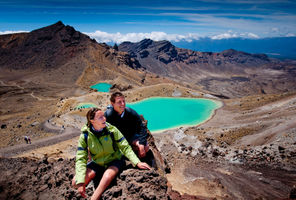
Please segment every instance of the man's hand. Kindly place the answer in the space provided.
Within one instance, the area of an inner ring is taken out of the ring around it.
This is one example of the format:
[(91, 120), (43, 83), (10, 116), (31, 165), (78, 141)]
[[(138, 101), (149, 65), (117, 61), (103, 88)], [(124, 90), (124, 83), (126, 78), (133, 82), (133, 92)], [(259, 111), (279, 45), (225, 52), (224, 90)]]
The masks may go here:
[(147, 163), (143, 162), (139, 162), (137, 165), (138, 168), (142, 169), (146, 169), (151, 170), (151, 168)]
[(133, 146), (135, 146), (135, 148), (138, 152), (138, 157), (141, 158), (145, 157), (146, 155), (145, 146), (139, 143), (138, 139), (137, 141), (133, 143)]
[(139, 144), (138, 149), (139, 147), (139, 152), (138, 153), (140, 158), (142, 158), (146, 156), (146, 153), (144, 145)]
[(85, 191), (85, 185), (82, 183), (78, 185), (78, 191), (81, 195), (83, 198), (87, 198)]

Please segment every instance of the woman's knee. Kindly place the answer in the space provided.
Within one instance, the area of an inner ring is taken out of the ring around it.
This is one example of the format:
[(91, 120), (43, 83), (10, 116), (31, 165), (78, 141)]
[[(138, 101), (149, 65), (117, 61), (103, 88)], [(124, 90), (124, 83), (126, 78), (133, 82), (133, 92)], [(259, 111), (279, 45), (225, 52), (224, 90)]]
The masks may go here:
[(104, 175), (105, 178), (112, 179), (118, 174), (119, 170), (116, 166), (111, 166), (109, 167), (108, 168), (105, 172)]
[[(87, 169), (85, 177), (85, 183), (83, 184), (88, 185), (89, 182), (94, 178), (96, 174), (95, 171), (92, 170), (88, 168)], [(74, 178), (72, 180), (72, 187), (76, 188), (78, 187), (76, 183), (76, 179), (74, 175)]]
[(85, 179), (85, 184), (87, 185), (96, 175), (95, 171), (91, 169), (87, 168)]
[(72, 184), (71, 182), (72, 187), (76, 188), (77, 187), (75, 179), (75, 175), (73, 179), (72, 180)]

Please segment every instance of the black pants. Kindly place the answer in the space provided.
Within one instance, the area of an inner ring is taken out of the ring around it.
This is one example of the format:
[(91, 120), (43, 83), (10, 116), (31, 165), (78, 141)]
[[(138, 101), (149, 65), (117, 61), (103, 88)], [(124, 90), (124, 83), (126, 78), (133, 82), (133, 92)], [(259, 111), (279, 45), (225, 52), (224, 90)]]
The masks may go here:
[(97, 188), (104, 173), (107, 168), (111, 166), (115, 166), (119, 171), (120, 173), (126, 164), (124, 159), (123, 158), (119, 160), (115, 160), (109, 163), (106, 168), (97, 164), (93, 161), (92, 161), (87, 164), (87, 168), (89, 168), (93, 170), (96, 174), (96, 175), (93, 180), (94, 186), (96, 188)]

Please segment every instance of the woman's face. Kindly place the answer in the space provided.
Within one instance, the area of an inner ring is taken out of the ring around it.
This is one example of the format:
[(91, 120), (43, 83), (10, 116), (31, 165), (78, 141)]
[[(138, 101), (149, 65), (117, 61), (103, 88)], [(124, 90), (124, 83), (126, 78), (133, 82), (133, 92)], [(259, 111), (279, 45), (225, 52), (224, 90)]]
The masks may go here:
[(95, 115), (94, 119), (90, 120), (90, 121), (92, 124), (96, 129), (100, 129), (106, 127), (106, 119), (104, 115), (104, 112), (99, 110), (99, 111), (96, 112)]

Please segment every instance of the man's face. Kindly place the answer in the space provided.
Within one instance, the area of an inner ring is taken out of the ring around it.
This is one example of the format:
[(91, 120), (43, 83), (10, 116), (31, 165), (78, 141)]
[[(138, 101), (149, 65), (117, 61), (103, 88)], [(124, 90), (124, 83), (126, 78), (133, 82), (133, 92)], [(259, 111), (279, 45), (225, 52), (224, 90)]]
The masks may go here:
[(125, 98), (121, 96), (115, 98), (115, 102), (113, 103), (112, 101), (111, 103), (115, 111), (119, 113), (119, 114), (123, 114), (121, 113), (124, 112), (126, 104), (125, 103)]

